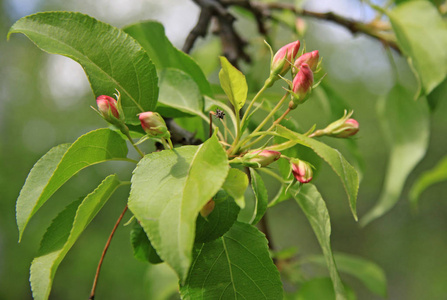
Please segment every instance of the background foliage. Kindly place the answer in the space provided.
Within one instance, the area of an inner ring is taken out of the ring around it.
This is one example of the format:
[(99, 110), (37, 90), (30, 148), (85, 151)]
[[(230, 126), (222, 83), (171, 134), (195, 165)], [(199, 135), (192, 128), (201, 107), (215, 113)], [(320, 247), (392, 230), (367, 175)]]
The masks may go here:
[[(121, 180), (129, 171), (129, 164), (113, 162), (81, 172), (59, 191), (31, 222), (20, 245), (16, 243), (18, 236), (15, 224), (15, 201), (28, 171), (37, 159), (55, 144), (73, 142), (80, 134), (105, 125), (88, 106), (95, 103), (82, 70), (67, 59), (42, 52), (23, 36), (14, 34), (13, 41), (6, 43), (6, 32), (17, 18), (37, 11), (56, 10), (77, 10), (119, 27), (143, 19), (158, 19), (166, 26), (168, 35), (179, 48), (196, 19), (197, 9), (190, 1), (183, 1), (176, 7), (169, 1), (163, 1), (167, 7), (153, 1), (68, 1), (29, 1), (26, 6), (20, 1), (2, 1), (0, 38), (0, 132), (1, 192), (0, 211), (0, 299), (30, 299), (28, 266), (37, 252), (40, 239), (53, 218), (72, 200), (85, 195), (83, 191), (91, 191), (112, 169), (122, 169)], [(374, 261), (386, 271), (388, 286), (389, 299), (441, 299), (447, 292), (444, 280), (445, 274), (447, 239), (445, 234), (447, 205), (442, 196), (447, 192), (446, 184), (437, 184), (421, 194), (417, 215), (409, 206), (409, 189), (422, 172), (434, 167), (445, 155), (447, 101), (438, 101), (436, 110), (430, 112), (430, 137), (426, 155), (410, 175), (407, 181), (402, 181), (403, 191), (399, 201), (391, 212), (362, 229), (355, 223), (345, 202), (345, 192), (328, 167), (324, 166), (315, 182), (327, 203), (331, 216), (333, 250), (360, 256)], [(309, 18), (305, 39), (308, 49), (319, 49), (329, 76), (325, 79), (326, 95), (330, 100), (337, 93), (354, 111), (362, 127), (357, 140), (364, 167), (357, 206), (360, 219), (375, 205), (384, 189), (384, 178), (393, 144), (385, 142), (396, 134), (393, 123), (400, 115), (382, 115), (377, 105), (395, 105), (399, 109), (399, 104), (386, 100), (396, 82), (407, 88), (418, 85), (404, 59), (393, 53), (395, 65), (390, 64), (387, 54), (378, 42), (360, 34), (354, 36), (343, 27)], [(127, 191), (123, 189), (116, 193), (70, 251), (58, 270), (52, 293), (54, 299), (78, 299), (79, 294), (88, 294), (98, 259), (108, 234), (125, 201)], [(155, 291), (151, 283), (154, 270), (133, 258), (129, 237), (130, 226), (119, 229), (106, 258), (97, 293), (108, 299), (134, 298), (143, 299)], [(275, 246), (279, 248), (298, 247), (300, 253), (320, 253), (319, 246), (305, 217), (296, 203), (289, 201), (280, 204), (269, 211), (268, 215)], [(253, 45), (249, 50), (257, 64), (242, 65), (250, 88), (254, 89), (267, 74), (268, 56), (252, 21), (240, 18), (236, 26), (244, 29), (244, 35)], [(337, 9), (337, 13), (361, 20), (369, 20), (373, 13), (361, 1), (310, 1), (307, 7), (317, 10)], [(217, 82), (219, 43), (212, 36), (198, 43), (196, 56), (206, 69), (212, 81)], [(295, 117), (303, 127), (312, 125), (317, 118), (317, 126), (324, 126), (332, 118), (325, 109), (325, 102), (315, 99), (296, 112)], [(357, 291), (359, 299), (377, 299), (352, 277), (341, 275)], [(276, 30), (278, 46), (291, 40), (291, 32), (279, 26)], [(422, 89), (431, 89), (439, 77), (427, 70), (429, 82), (422, 81)], [(327, 276), (326, 269), (304, 266), (313, 274)], [(344, 144), (327, 140), (348, 155)], [(446, 59), (430, 53), (434, 65)], [(163, 280), (157, 280), (157, 293), (163, 293)], [(395, 167), (400, 171), (409, 162), (405, 160)], [(382, 118), (387, 118), (389, 125), (383, 126)], [(396, 11), (410, 17), (412, 12)], [(412, 135), (420, 128), (412, 128)], [(348, 157), (348, 161), (355, 161), (355, 157)], [(80, 192), (79, 185), (86, 189)], [(417, 47), (414, 51), (425, 51)], [(433, 106), (437, 101), (430, 99)], [(192, 11), (186, 15), (183, 10)]]

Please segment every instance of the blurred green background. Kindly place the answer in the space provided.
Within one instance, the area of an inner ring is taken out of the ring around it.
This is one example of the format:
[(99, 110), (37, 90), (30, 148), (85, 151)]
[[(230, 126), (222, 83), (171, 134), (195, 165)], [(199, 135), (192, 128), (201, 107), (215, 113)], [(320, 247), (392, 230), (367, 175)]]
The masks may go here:
[[(30, 169), (36, 161), (54, 145), (73, 141), (85, 132), (106, 125), (89, 106), (95, 103), (86, 78), (80, 66), (64, 57), (46, 54), (37, 48), (24, 35), (14, 34), (7, 43), (5, 34), (16, 19), (35, 12), (55, 10), (80, 11), (118, 27), (148, 19), (156, 19), (164, 24), (168, 36), (177, 47), (181, 47), (185, 37), (197, 20), (199, 10), (192, 1), (186, 0), (84, 0), (72, 1), (50, 0), (2, 0), (0, 11), (0, 293), (0, 299), (31, 299), (29, 284), (29, 267), (44, 232), (57, 213), (69, 203), (93, 190), (106, 175), (117, 171), (122, 180), (129, 179), (132, 165), (119, 163), (102, 164), (84, 170), (60, 189), (31, 221), (20, 245), (15, 220), (15, 201)], [(376, 262), (387, 274), (389, 299), (447, 299), (447, 233), (447, 184), (436, 184), (422, 194), (418, 214), (411, 211), (408, 201), (408, 190), (420, 173), (432, 167), (446, 154), (447, 118), (447, 101), (443, 101), (432, 114), (430, 142), (426, 157), (417, 166), (408, 179), (399, 203), (387, 215), (362, 228), (352, 219), (341, 183), (329, 168), (324, 167), (315, 183), (325, 199), (331, 216), (333, 250), (360, 256)], [(323, 81), (337, 92), (355, 112), (355, 118), (361, 123), (361, 130), (356, 139), (365, 165), (358, 201), (359, 216), (364, 215), (377, 200), (383, 185), (389, 148), (384, 141), (376, 111), (377, 99), (387, 93), (397, 81), (385, 50), (378, 42), (362, 35), (354, 36), (346, 29), (330, 23), (306, 19), (308, 28), (304, 37), (308, 50), (319, 49), (328, 75)], [(109, 201), (68, 254), (57, 271), (50, 299), (87, 299), (100, 255), (111, 229), (125, 204), (128, 191), (122, 188)], [(97, 299), (156, 299), (150, 293), (162, 290), (160, 281), (151, 281), (154, 275), (149, 266), (133, 258), (129, 238), (130, 227), (119, 227), (105, 260), (97, 289)], [(267, 213), (275, 246), (281, 249), (293, 246), (298, 248), (300, 254), (320, 253), (319, 246), (307, 221), (295, 202), (282, 202)], [(249, 48), (254, 64), (241, 66), (253, 91), (267, 75), (268, 57), (261, 47), (263, 38), (256, 34), (254, 23), (241, 17), (236, 24), (244, 37), (253, 44)], [(305, 7), (317, 11), (333, 10), (342, 15), (360, 20), (370, 20), (373, 12), (359, 0), (312, 0)], [(196, 43), (204, 68), (215, 83), (219, 44), (214, 36)], [(322, 116), (321, 102), (309, 100), (294, 116), (301, 124), (324, 126), (330, 120)], [(414, 79), (404, 59), (394, 54), (400, 82), (409, 85), (414, 84)], [(341, 276), (357, 293), (358, 299), (380, 299), (350, 276)], [(276, 48), (291, 40), (294, 36), (286, 29), (276, 28)], [(306, 271), (309, 276), (324, 276), (325, 269), (310, 268)], [(344, 143), (335, 143), (351, 161)]]

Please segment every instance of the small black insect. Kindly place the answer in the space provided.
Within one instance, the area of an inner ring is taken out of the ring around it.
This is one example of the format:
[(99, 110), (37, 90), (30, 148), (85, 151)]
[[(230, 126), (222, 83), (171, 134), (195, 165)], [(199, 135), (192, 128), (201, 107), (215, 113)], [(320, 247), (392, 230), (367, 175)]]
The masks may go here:
[(224, 116), (225, 116), (225, 112), (219, 109), (216, 109), (216, 110), (215, 114), (216, 118), (223, 120)]

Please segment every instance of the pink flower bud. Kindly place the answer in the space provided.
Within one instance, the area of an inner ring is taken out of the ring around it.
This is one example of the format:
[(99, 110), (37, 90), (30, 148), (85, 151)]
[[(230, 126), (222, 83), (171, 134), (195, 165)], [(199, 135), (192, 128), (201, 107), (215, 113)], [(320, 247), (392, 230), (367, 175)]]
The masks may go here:
[(315, 72), (318, 64), (319, 58), (319, 51), (317, 50), (311, 52), (305, 53), (296, 59), (294, 66), (298, 69), (300, 69), (301, 65), (305, 63), (308, 64), (308, 65), (313, 72)]
[(290, 69), (290, 62), (294, 61), (296, 56), (297, 56), (300, 45), (300, 41), (296, 41), (288, 44), (279, 49), (274, 56), (272, 60), (271, 69), (271, 73), (283, 75)]
[(148, 111), (150, 112), (146, 112), (139, 114), (139, 119), (141, 123), (141, 125), (143, 129), (150, 137), (163, 138), (168, 138), (171, 136), (170, 135), (165, 122), (164, 120), (158, 113)]
[(99, 95), (96, 100), (98, 109), (101, 114), (106, 120), (110, 120), (110, 112), (115, 118), (119, 119), (119, 113), (117, 107), (117, 101), (113, 98), (109, 96), (105, 95)]
[(301, 66), (299, 71), (295, 77), (292, 84), (292, 89), (298, 99), (296, 100), (300, 103), (304, 102), (307, 98), (307, 97), (310, 92), (311, 91), (314, 80), (312, 71), (307, 63), (303, 63)]
[(281, 153), (277, 151), (269, 150), (256, 150), (246, 154), (243, 158), (245, 163), (255, 168), (258, 167), (265, 167), (277, 160), (281, 157)]
[(359, 124), (356, 119), (350, 118), (353, 113), (352, 111), (350, 112), (345, 111), (344, 116), (328, 125), (325, 129), (317, 130), (312, 134), (313, 137), (322, 136), (328, 136), (340, 138), (346, 138), (355, 135), (359, 130)]
[(354, 119), (350, 118), (345, 121), (341, 126), (332, 132), (332, 136), (342, 138), (346, 138), (355, 135), (359, 130), (359, 122)]
[(302, 183), (307, 183), (311, 181), (313, 176), (313, 172), (311, 167), (307, 162), (297, 159), (293, 159), (292, 161), (291, 159), (292, 173), (293, 175), (296, 179), (297, 180)]

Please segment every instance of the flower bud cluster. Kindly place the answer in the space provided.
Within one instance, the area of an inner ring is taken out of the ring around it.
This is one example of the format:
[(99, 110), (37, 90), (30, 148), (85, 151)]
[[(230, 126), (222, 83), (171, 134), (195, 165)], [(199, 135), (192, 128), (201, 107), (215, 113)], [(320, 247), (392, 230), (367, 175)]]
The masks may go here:
[(304, 102), (308, 99), (314, 84), (314, 72), (318, 72), (320, 62), (319, 57), (319, 51), (317, 50), (303, 54), (297, 57), (300, 45), (299, 41), (288, 44), (279, 49), (273, 57), (272, 59), (270, 75), (267, 81), (269, 86), (281, 76), (284, 76), (292, 67), (292, 73), (294, 76), (291, 86), (292, 101), (289, 104), (289, 108), (292, 109), (296, 108), (299, 104)]

